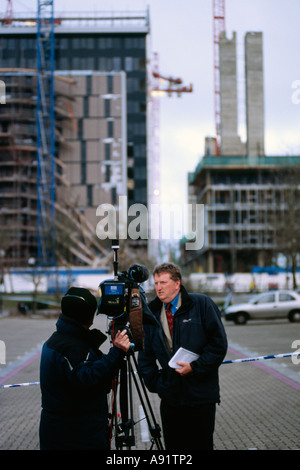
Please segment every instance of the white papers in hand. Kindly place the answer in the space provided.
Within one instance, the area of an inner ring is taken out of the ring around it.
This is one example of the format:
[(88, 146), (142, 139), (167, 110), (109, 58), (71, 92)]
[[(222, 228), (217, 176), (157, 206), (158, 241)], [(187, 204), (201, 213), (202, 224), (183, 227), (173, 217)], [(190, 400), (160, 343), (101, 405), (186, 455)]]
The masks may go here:
[(178, 365), (177, 362), (191, 363), (192, 362), (199, 358), (199, 355), (195, 353), (180, 347), (175, 354), (168, 363), (170, 367), (178, 369), (182, 367)]

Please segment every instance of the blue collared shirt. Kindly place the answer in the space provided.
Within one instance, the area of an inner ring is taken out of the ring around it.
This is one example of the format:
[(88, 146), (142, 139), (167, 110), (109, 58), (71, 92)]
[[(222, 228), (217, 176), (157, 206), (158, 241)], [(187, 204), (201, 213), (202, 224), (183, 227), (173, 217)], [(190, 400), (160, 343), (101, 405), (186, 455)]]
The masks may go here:
[[(171, 306), (170, 308), (173, 315), (176, 313), (178, 306), (177, 308), (179, 297), (179, 292), (176, 297), (171, 301)], [(164, 303), (165, 309), (166, 311), (168, 303)]]

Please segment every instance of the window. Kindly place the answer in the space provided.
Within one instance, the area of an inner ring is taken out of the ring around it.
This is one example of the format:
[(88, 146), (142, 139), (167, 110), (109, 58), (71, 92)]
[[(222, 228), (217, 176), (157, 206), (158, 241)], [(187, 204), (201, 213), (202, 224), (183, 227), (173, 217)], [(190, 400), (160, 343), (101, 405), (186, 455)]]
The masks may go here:
[(98, 48), (101, 49), (105, 49), (106, 47), (106, 38), (102, 37), (98, 38)]
[(90, 207), (94, 206), (93, 205), (93, 186), (91, 185), (87, 185), (87, 205)]
[(133, 70), (133, 58), (131, 57), (125, 57), (125, 69), (128, 73), (129, 72)]
[(82, 38), (82, 47), (84, 48), (93, 50), (94, 48), (94, 38), (90, 37), (86, 37), (88, 38)]
[(69, 59), (70, 58), (64, 57), (60, 57), (59, 60), (59, 69), (64, 70), (68, 70), (70, 68)]
[(144, 37), (136, 37), (132, 36), (134, 37), (129, 37), (125, 38), (125, 48), (128, 49), (143, 49), (145, 46), (145, 41)]
[(128, 77), (127, 80), (127, 92), (132, 92), (139, 91), (139, 80), (136, 78)]
[(72, 60), (72, 68), (73, 70), (77, 70), (80, 69), (80, 58), (78, 57), (73, 57)]
[(267, 294), (262, 296), (255, 302), (258, 304), (264, 303), (268, 303), (275, 302), (275, 294), (269, 293)]
[(111, 190), (111, 201), (113, 205), (116, 205), (117, 203), (117, 192), (115, 187), (112, 187)]
[(139, 103), (138, 101), (128, 100), (127, 105), (127, 109), (128, 113), (138, 113), (139, 111)]
[(225, 245), (230, 243), (230, 235), (228, 231), (217, 231), (216, 234), (216, 243), (220, 245)]
[(113, 77), (112, 75), (108, 75), (107, 78), (107, 92), (110, 94), (114, 93), (113, 92)]
[(280, 293), (279, 296), (279, 301), (283, 301), (281, 302), (288, 301), (293, 301), (296, 299), (293, 296), (287, 293)]
[(110, 160), (111, 148), (111, 144), (109, 143), (105, 143), (105, 160)]
[(113, 123), (114, 125), (113, 121), (109, 120), (108, 123), (108, 137), (113, 137)]
[(86, 184), (86, 163), (82, 161), (81, 164), (81, 184)]
[(113, 47), (113, 38), (111, 37), (102, 37), (98, 38), (98, 48), (101, 49), (108, 49)]
[(98, 60), (98, 67), (100, 71), (111, 71), (113, 68), (113, 58), (109, 57), (99, 57)]
[(226, 224), (230, 223), (230, 213), (227, 211), (216, 211), (216, 224)]
[(69, 42), (68, 38), (61, 38), (59, 41), (59, 49), (63, 49), (68, 50), (69, 48)]
[(113, 37), (112, 39), (113, 43), (112, 41), (112, 46), (113, 48), (117, 48), (117, 49), (122, 47), (121, 38), (119, 37)]
[(110, 117), (110, 101), (111, 100), (107, 99), (105, 101), (105, 117)]
[(139, 179), (143, 179), (146, 180), (147, 178), (147, 170), (145, 166), (135, 166), (134, 170), (134, 174), (135, 178)]
[(79, 37), (74, 37), (74, 39), (73, 37), (71, 41), (72, 45), (72, 48), (76, 50), (79, 50), (81, 45), (81, 42)]
[(116, 71), (120, 71), (121, 69), (121, 58), (119, 57), (113, 57), (113, 70)]
[(140, 58), (139, 61), (139, 69), (143, 71), (146, 70), (146, 60), (144, 58)]
[(105, 168), (105, 182), (109, 182), (110, 180), (110, 165), (107, 164)]
[(83, 102), (84, 110), (84, 117), (88, 117), (89, 115), (89, 107), (88, 96), (84, 96)]

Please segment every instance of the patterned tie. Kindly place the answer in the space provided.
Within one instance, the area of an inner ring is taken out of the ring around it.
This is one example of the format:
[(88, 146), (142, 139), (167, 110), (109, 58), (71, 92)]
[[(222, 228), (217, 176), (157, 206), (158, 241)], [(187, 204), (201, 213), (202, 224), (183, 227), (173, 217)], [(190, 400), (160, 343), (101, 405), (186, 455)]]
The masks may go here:
[(167, 306), (166, 312), (168, 324), (171, 336), (172, 336), (173, 326), (173, 315), (171, 311), (171, 303), (168, 303)]

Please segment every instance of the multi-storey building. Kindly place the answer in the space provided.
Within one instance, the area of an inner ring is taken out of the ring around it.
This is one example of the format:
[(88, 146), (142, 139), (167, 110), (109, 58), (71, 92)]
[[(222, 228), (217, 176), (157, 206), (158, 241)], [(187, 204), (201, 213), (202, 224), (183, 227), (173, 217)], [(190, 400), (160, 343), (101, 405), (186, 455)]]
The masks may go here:
[[(247, 131), (246, 142), (242, 143), (238, 135), (238, 115), (236, 48), (236, 34), (227, 40), (225, 33), (221, 35), (219, 43), (220, 61), (220, 137), (220, 155), (216, 156), (214, 138), (205, 138), (205, 154), (193, 173), (189, 174), (189, 203), (204, 204), (205, 213), (204, 246), (200, 251), (184, 252), (185, 262), (195, 269), (201, 268), (205, 272), (233, 272), (250, 271), (253, 266), (265, 266), (271, 264), (278, 250), (278, 238), (276, 234), (276, 219), (280, 220), (288, 206), (285, 200), (287, 183), (286, 179), (277, 176), (286, 173), (288, 168), (299, 167), (300, 157), (265, 156), (264, 145), (264, 100), (262, 32), (250, 32), (245, 35), (245, 85), (246, 127)], [(293, 183), (294, 191), (299, 192), (298, 183)]]
[[(126, 71), (127, 115), (128, 176), (128, 201), (130, 205), (134, 202), (147, 203), (147, 66), (149, 23), (148, 12), (129, 13), (125, 12), (117, 12), (106, 17), (96, 15), (83, 18), (69, 15), (66, 19), (62, 17), (55, 24), (55, 71), (77, 71), (117, 72)], [(36, 69), (36, 26), (28, 26), (26, 21), (20, 21), (0, 28), (0, 68), (10, 68), (14, 67), (32, 69)]]
[[(124, 72), (98, 72), (86, 71), (64, 72), (56, 72), (57, 81), (56, 90), (56, 111), (63, 109), (70, 119), (66, 120), (65, 115), (60, 117), (58, 111), (56, 115), (60, 125), (60, 137), (58, 155), (64, 165), (64, 174), (69, 184), (68, 190), (64, 185), (57, 186), (57, 199), (69, 197), (74, 201), (93, 227), (97, 224), (96, 209), (101, 204), (118, 205), (118, 196), (127, 195), (127, 155), (126, 114), (126, 76)], [(70, 97), (69, 101), (64, 100), (66, 96)], [(64, 82), (63, 78), (70, 79)]]
[[(96, 254), (88, 245), (95, 243), (96, 211), (99, 203), (114, 203), (118, 195), (126, 193), (126, 106), (124, 102), (125, 74), (121, 72), (107, 74), (103, 73), (79, 73), (55, 74), (55, 169), (55, 226), (57, 260), (93, 264)], [(38, 244), (37, 227), (39, 223), (38, 206), (38, 179), (36, 119), (37, 115), (37, 71), (28, 69), (10, 69), (0, 75), (6, 85), (6, 102), (0, 109), (0, 226), (1, 236), (0, 248), (5, 254), (6, 264), (12, 266), (26, 265), (30, 257), (36, 257)], [(45, 169), (41, 167), (41, 177)]]
[[(56, 190), (57, 202), (65, 198), (69, 187), (71, 197), (85, 216), (93, 231), (96, 226), (96, 207), (104, 203), (117, 204), (118, 195), (128, 195), (128, 205), (138, 202), (147, 205), (147, 171), (150, 145), (147, 139), (147, 64), (149, 23), (148, 12), (129, 13), (117, 12), (105, 16), (77, 17), (70, 15), (55, 21), (55, 76), (56, 90), (55, 101), (56, 154), (57, 169)], [(21, 16), (12, 23), (3, 25), (0, 29), (0, 68), (5, 75), (2, 79), (8, 83), (6, 105), (2, 107), (1, 130), (4, 134), (3, 146), (9, 139), (15, 152), (17, 140), (31, 144), (31, 161), (35, 160), (36, 145), (35, 110), (36, 83), (35, 79), (37, 63), (36, 53), (37, 35), (36, 19)], [(29, 252), (24, 246), (23, 255), (11, 252), (13, 265), (33, 252), (36, 243), (35, 222), (36, 215), (31, 213)], [(12, 108), (16, 109), (16, 98), (21, 99), (18, 104), (23, 113), (26, 107), (31, 117), (25, 125), (23, 114), (20, 121), (12, 123), (8, 116)], [(10, 209), (16, 212), (15, 224), (21, 217), (19, 200), (24, 194), (11, 190)], [(13, 88), (9, 76), (23, 75), (27, 88), (14, 79)], [(0, 184), (1, 193), (7, 185), (7, 178), (1, 177)], [(29, 190), (32, 195), (32, 211), (36, 201), (33, 186)], [(32, 183), (38, 178), (31, 165)], [(22, 190), (28, 192), (29, 187), (23, 180)], [(26, 97), (31, 100), (31, 105), (24, 105)], [(7, 172), (7, 154), (4, 165)], [(12, 170), (10, 178), (15, 179)], [(34, 81), (30, 88), (31, 76)], [(15, 168), (20, 167), (20, 160)], [(25, 229), (27, 238), (29, 232)]]
[[(225, 272), (229, 273), (251, 271), (252, 266), (267, 266), (272, 263), (272, 259), (277, 251), (277, 241), (274, 235), (276, 228), (276, 221), (282, 217), (283, 211), (287, 209), (285, 202), (287, 180), (278, 176), (286, 169), (300, 166), (300, 157), (262, 157), (255, 159), (240, 157), (204, 157), (198, 165), (194, 172), (189, 175), (189, 190), (190, 202), (198, 204), (204, 204), (205, 216), (205, 240), (203, 248), (199, 252), (188, 251), (184, 254), (187, 263), (197, 269), (201, 267), (205, 272)], [(299, 193), (298, 183), (294, 186)]]

